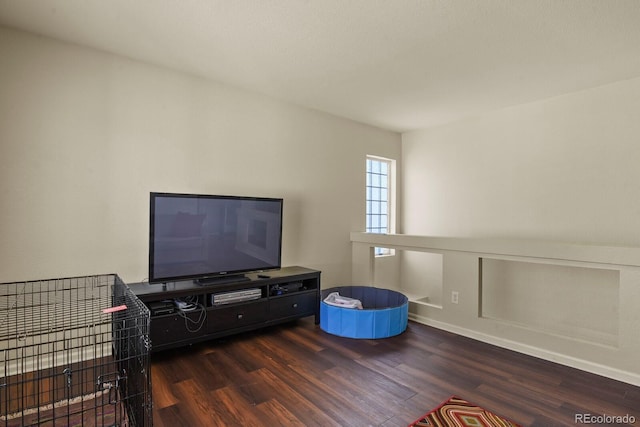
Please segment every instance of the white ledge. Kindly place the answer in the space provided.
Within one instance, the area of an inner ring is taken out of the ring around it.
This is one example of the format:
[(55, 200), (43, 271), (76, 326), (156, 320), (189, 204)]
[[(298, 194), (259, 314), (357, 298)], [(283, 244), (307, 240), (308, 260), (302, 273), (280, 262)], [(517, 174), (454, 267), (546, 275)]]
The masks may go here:
[(373, 246), (380, 246), (398, 249), (425, 251), (456, 251), (498, 256), (514, 256), (593, 263), (632, 267), (640, 267), (640, 248), (634, 247), (613, 246), (518, 239), (468, 238), (444, 237), (398, 234), (378, 234), (359, 232), (350, 232), (351, 242)]

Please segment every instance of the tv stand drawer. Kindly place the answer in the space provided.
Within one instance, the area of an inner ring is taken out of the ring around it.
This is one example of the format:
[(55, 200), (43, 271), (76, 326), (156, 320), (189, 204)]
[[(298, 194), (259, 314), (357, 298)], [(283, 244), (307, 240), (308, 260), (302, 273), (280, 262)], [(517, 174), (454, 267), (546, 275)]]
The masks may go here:
[(313, 314), (315, 313), (318, 302), (315, 292), (304, 292), (289, 296), (283, 296), (270, 299), (270, 303), (269, 310), (271, 318), (277, 318), (298, 317), (305, 314)]
[(207, 311), (207, 321), (209, 330), (215, 332), (230, 329), (241, 328), (248, 325), (264, 322), (268, 319), (268, 307), (266, 299), (237, 305), (233, 305), (228, 307), (211, 309)]

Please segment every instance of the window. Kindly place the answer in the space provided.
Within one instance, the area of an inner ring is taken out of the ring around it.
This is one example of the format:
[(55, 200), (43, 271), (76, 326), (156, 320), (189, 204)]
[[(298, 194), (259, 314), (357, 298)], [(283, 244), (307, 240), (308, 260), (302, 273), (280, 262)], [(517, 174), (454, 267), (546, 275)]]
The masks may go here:
[[(390, 233), (394, 231), (394, 227), (392, 227), (392, 173), (394, 164), (392, 160), (367, 155), (366, 164), (366, 232), (375, 233)], [(388, 248), (375, 248), (375, 256), (388, 255), (393, 254)]]

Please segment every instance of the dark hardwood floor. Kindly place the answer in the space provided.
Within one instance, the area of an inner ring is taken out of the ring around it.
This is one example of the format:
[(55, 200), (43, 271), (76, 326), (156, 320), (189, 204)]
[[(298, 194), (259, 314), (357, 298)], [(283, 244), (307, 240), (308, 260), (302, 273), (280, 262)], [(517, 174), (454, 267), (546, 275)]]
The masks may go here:
[(309, 318), (293, 323), (152, 355), (152, 381), (154, 425), (159, 427), (204, 426), (406, 426), (454, 394), (526, 426), (576, 426), (576, 414), (620, 416), (635, 416), (635, 425), (640, 425), (640, 388), (496, 347), (409, 321), (408, 330), (399, 336), (380, 340), (360, 340), (341, 338), (325, 333)]

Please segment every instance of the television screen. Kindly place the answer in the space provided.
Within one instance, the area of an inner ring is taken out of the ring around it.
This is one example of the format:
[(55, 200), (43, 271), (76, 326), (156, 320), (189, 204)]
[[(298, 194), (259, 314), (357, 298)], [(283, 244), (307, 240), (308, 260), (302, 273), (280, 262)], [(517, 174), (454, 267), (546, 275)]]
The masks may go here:
[(151, 193), (150, 204), (149, 283), (157, 283), (189, 279), (207, 279), (256, 271), (281, 268), (282, 215), (283, 199), (269, 198), (159, 193)]

